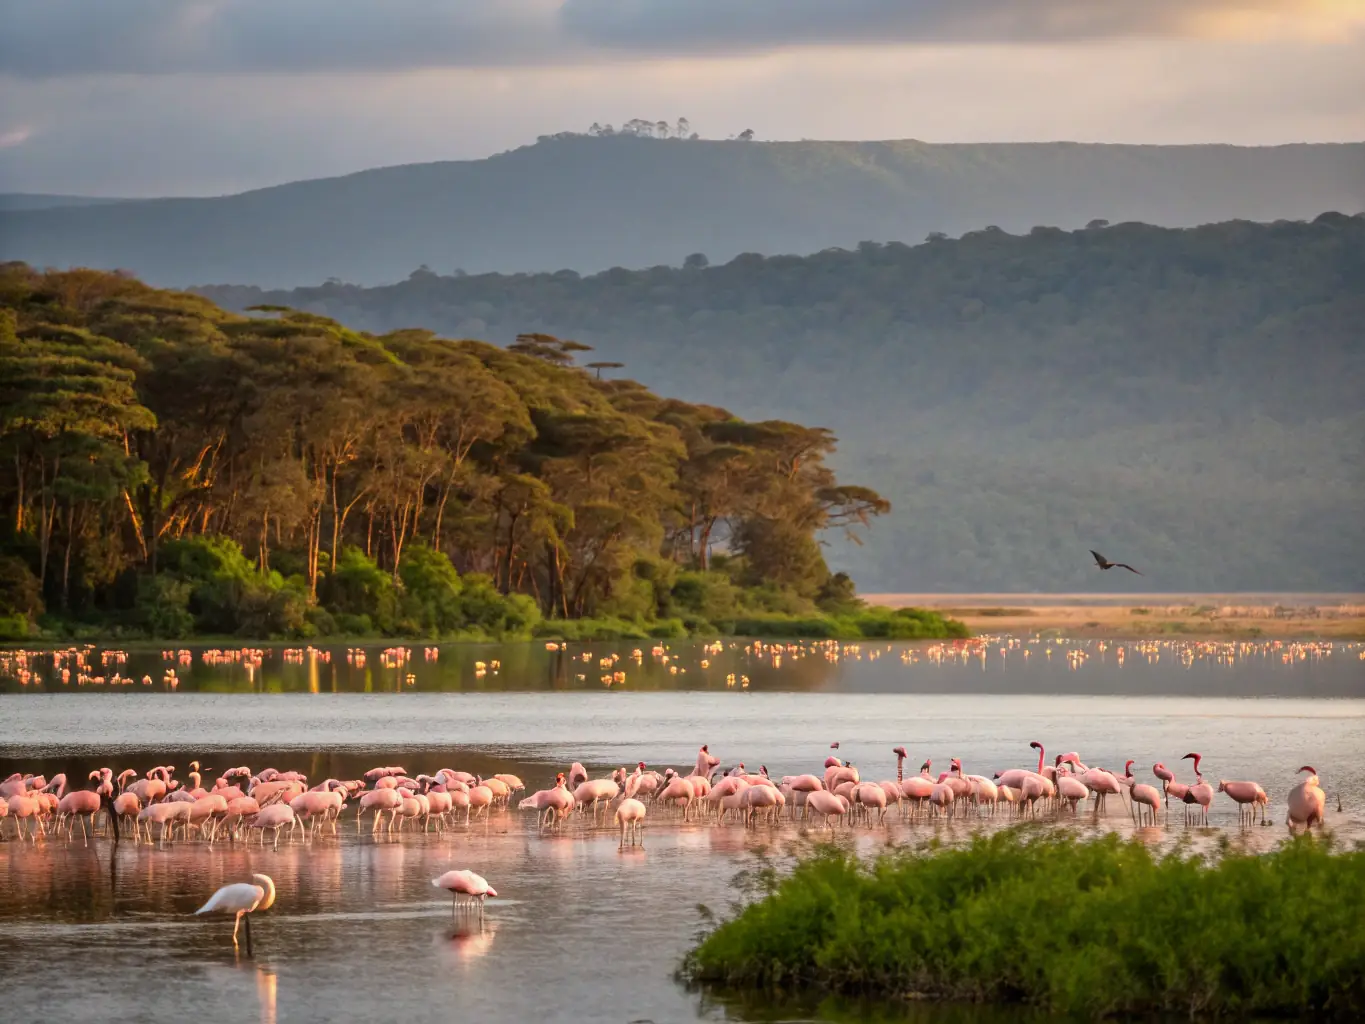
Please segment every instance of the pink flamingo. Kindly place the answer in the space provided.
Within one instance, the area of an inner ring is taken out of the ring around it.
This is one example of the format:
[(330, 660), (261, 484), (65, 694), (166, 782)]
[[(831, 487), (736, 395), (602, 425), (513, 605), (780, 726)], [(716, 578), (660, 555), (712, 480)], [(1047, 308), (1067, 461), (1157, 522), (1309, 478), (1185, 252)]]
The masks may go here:
[(917, 813), (927, 809), (927, 803), (933, 791), (934, 783), (929, 773), (932, 766), (932, 759), (927, 759), (922, 765), (920, 774), (904, 779), (901, 784), (901, 791), (906, 803), (906, 811), (910, 810), (911, 803)]
[(485, 899), (489, 896), (497, 897), (498, 893), (483, 877), (469, 870), (451, 870), (436, 878), (431, 880), (431, 884), (435, 887), (447, 890), (452, 893), (452, 918), (461, 895), (465, 896), (468, 905), (477, 904), (479, 914), (482, 918)]
[(885, 790), (878, 783), (858, 783), (853, 790), (852, 803), (861, 806), (866, 817), (869, 827), (873, 824), (871, 818), (871, 812), (874, 807), (878, 813), (877, 824), (882, 824), (885, 819), (887, 803), (887, 796)]
[(637, 844), (643, 847), (642, 834), (643, 823), (646, 816), (646, 806), (640, 801), (632, 797), (628, 792), (618, 805), (614, 814), (614, 821), (620, 828), (621, 839), (618, 845), (618, 850), (625, 845), (628, 832), (630, 834), (632, 846)]
[(848, 802), (841, 797), (826, 790), (816, 790), (808, 793), (806, 805), (810, 813), (821, 815), (824, 819), (823, 824), (826, 829), (830, 828), (830, 818), (837, 818), (842, 819), (849, 809)]
[(1130, 792), (1132, 804), (1132, 809), (1136, 817), (1137, 824), (1141, 827), (1143, 823), (1143, 813), (1139, 804), (1146, 807), (1150, 810), (1151, 822), (1155, 826), (1156, 809), (1161, 798), (1156, 788), (1147, 784), (1137, 783), (1131, 771), (1131, 766), (1135, 761), (1131, 759), (1125, 763), (1125, 778), (1131, 787)]
[(720, 759), (709, 753), (708, 744), (703, 744), (699, 749), (693, 775), (709, 778), (712, 772), (720, 764)]
[(1090, 791), (1081, 780), (1071, 773), (1058, 773), (1055, 784), (1059, 800), (1072, 810), (1073, 815), (1077, 813), (1077, 804), (1089, 797)]
[(292, 809), (286, 804), (274, 804), (263, 807), (247, 824), (248, 829), (261, 829), (261, 842), (264, 843), (264, 831), (268, 828), (274, 830), (273, 848), (278, 849), (278, 841), (281, 829), (285, 827), (293, 828), (297, 819)]
[(689, 813), (696, 796), (690, 782), (679, 776), (667, 777), (666, 786), (655, 795), (655, 802), (666, 805), (673, 803), (681, 806), (683, 821), (689, 820)]
[(1286, 823), (1292, 834), (1296, 825), (1303, 825), (1306, 832), (1316, 823), (1319, 827), (1323, 827), (1325, 815), (1325, 793), (1320, 787), (1320, 782), (1316, 768), (1306, 765), (1297, 770), (1301, 773), (1308, 772), (1308, 776), (1289, 791)]
[(89, 816), (89, 832), (94, 833), (95, 817), (101, 806), (98, 786), (94, 789), (73, 791), (61, 797), (58, 806), (59, 821), (66, 818), (73, 819), (68, 825), (68, 839), (74, 835), (74, 819), (80, 820), (84, 839), (88, 838), (86, 827), (86, 816)]
[[(275, 903), (276, 891), (272, 878), (263, 874), (253, 874), (252, 878), (259, 884), (237, 883), (222, 887), (197, 911), (195, 915), (222, 911), (236, 914), (232, 937), (233, 945), (237, 946), (237, 934), (243, 918), (257, 910), (267, 910)], [(251, 941), (250, 918), (247, 916), (246, 933), (248, 954), (251, 955)]]
[(574, 797), (576, 805), (585, 809), (591, 804), (594, 822), (596, 822), (599, 804), (607, 807), (620, 793), (620, 788), (617, 783), (610, 779), (586, 780), (574, 790)]
[(1175, 774), (1159, 762), (1153, 765), (1153, 773), (1162, 783), (1164, 805), (1169, 806), (1169, 799), (1170, 795), (1176, 795), (1177, 799), (1184, 799), (1183, 785), (1180, 792), (1172, 794), (1170, 787), (1175, 784)]
[(1185, 798), (1186, 804), (1196, 804), (1201, 808), (1203, 823), (1208, 825), (1208, 810), (1212, 803), (1215, 791), (1212, 786), (1204, 783), (1200, 770), (1201, 754), (1197, 753), (1187, 753), (1182, 759), (1193, 759), (1193, 766), (1197, 780), (1196, 784), (1188, 788)]
[(766, 810), (774, 824), (785, 802), (784, 798), (779, 790), (772, 786), (758, 785), (749, 785), (740, 797), (746, 826), (753, 825), (756, 821), (758, 814)]
[(1255, 824), (1257, 807), (1261, 807), (1261, 820), (1263, 825), (1269, 824), (1265, 817), (1268, 806), (1268, 796), (1259, 784), (1251, 781), (1219, 780), (1217, 791), (1226, 794), (1238, 804), (1240, 825), (1245, 819), (1251, 824)]

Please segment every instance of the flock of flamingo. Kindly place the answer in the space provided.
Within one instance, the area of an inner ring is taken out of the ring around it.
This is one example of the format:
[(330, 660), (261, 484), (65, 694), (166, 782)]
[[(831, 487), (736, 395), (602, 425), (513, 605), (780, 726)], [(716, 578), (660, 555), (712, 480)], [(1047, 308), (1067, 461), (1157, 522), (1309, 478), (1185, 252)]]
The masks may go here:
[[(951, 758), (948, 770), (933, 774), (931, 760), (924, 761), (918, 774), (905, 775), (906, 748), (895, 747), (896, 779), (865, 780), (856, 766), (830, 753), (821, 773), (770, 778), (765, 765), (750, 773), (742, 761), (726, 771), (704, 744), (689, 772), (649, 770), (643, 761), (596, 779), (578, 761), (556, 775), (552, 786), (518, 799), (526, 787), (516, 775), (501, 773), (487, 778), (449, 768), (411, 777), (402, 766), (375, 767), (356, 780), (328, 779), (312, 785), (297, 771), (227, 769), (206, 789), (199, 762), (192, 762), (183, 783), (172, 766), (157, 766), (143, 773), (100, 768), (89, 773), (87, 788), (68, 791), (68, 778), (15, 773), (0, 784), (0, 836), (7, 837), (5, 818), (13, 819), (14, 839), (64, 838), (73, 841), (78, 824), (85, 842), (99, 836), (98, 823), (115, 843), (127, 832), (140, 842), (156, 842), (264, 840), (269, 830), (273, 846), (302, 829), (304, 842), (337, 832), (342, 816), (353, 807), (357, 835), (367, 814), (373, 835), (437, 834), (511, 808), (537, 813), (537, 831), (560, 830), (576, 815), (619, 831), (618, 846), (643, 845), (642, 829), (649, 811), (684, 822), (737, 819), (749, 827), (799, 819), (827, 830), (838, 823), (882, 826), (894, 806), (903, 820), (951, 819), (1012, 814), (1021, 816), (1076, 815), (1084, 802), (1092, 800), (1095, 819), (1106, 812), (1107, 798), (1117, 795), (1137, 825), (1156, 825), (1159, 812), (1174, 802), (1182, 808), (1185, 822), (1206, 823), (1216, 795), (1223, 794), (1238, 806), (1240, 824), (1268, 823), (1269, 796), (1261, 784), (1246, 780), (1204, 781), (1199, 752), (1188, 753), (1195, 781), (1183, 783), (1160, 761), (1151, 767), (1156, 786), (1137, 780), (1129, 758), (1122, 773), (1086, 765), (1075, 751), (1056, 755), (1049, 765), (1043, 745), (1035, 741), (1036, 765), (997, 771), (990, 777), (965, 772), (961, 759)], [(259, 874), (254, 882), (224, 886), (197, 913), (234, 912), (234, 945), (242, 918), (275, 902), (274, 884)], [(1305, 765), (1297, 771), (1308, 774), (1287, 794), (1285, 822), (1291, 831), (1324, 825), (1326, 797), (1315, 768)], [(461, 897), (482, 912), (484, 898), (498, 894), (481, 875), (452, 869), (432, 882), (453, 895), (452, 914)]]

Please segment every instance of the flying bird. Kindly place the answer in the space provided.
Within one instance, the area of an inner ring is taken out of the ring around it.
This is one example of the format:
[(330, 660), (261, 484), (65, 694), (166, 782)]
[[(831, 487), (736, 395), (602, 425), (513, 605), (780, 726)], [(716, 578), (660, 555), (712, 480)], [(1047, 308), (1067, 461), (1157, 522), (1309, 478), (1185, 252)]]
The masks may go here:
[(1098, 552), (1092, 549), (1090, 553), (1093, 555), (1100, 570), (1107, 570), (1116, 567), (1124, 568), (1139, 575), (1144, 575), (1131, 566), (1124, 563), (1111, 562)]

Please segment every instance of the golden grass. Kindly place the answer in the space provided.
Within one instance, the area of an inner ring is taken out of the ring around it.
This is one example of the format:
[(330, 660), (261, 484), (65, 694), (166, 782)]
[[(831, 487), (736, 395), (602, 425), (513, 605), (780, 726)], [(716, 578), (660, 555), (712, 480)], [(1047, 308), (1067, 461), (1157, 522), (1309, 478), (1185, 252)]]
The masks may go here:
[(910, 605), (935, 610), (964, 622), (973, 633), (1011, 633), (1023, 635), (1051, 632), (1068, 636), (1136, 638), (1168, 635), (1198, 638), (1282, 638), (1365, 639), (1365, 597), (1354, 595), (1322, 595), (1315, 604), (1313, 595), (1294, 595), (1295, 603), (1277, 603), (1274, 595), (1236, 596), (1179, 594), (1137, 595), (1126, 600), (1080, 595), (1052, 595), (881, 594), (864, 596), (869, 603), (897, 607)]

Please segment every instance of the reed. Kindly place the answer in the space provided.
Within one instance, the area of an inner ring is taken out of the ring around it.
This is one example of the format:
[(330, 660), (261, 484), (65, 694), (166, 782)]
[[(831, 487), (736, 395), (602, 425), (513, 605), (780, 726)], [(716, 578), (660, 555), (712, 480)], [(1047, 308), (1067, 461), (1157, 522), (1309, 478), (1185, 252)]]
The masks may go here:
[(1009, 828), (957, 848), (895, 849), (867, 862), (839, 849), (811, 854), (782, 879), (770, 874), (766, 893), (702, 937), (680, 968), (683, 978), (732, 991), (942, 999), (1027, 1003), (1054, 1013), (1098, 1016), (1176, 1012), (1200, 1017), (1281, 1014), (1359, 1018), (1365, 1011), (1365, 849), (1337, 853), (1320, 838), (1295, 838), (1267, 856), (1223, 851), (1207, 859), (1179, 849), (1162, 855), (1113, 835), (1087, 840)]

